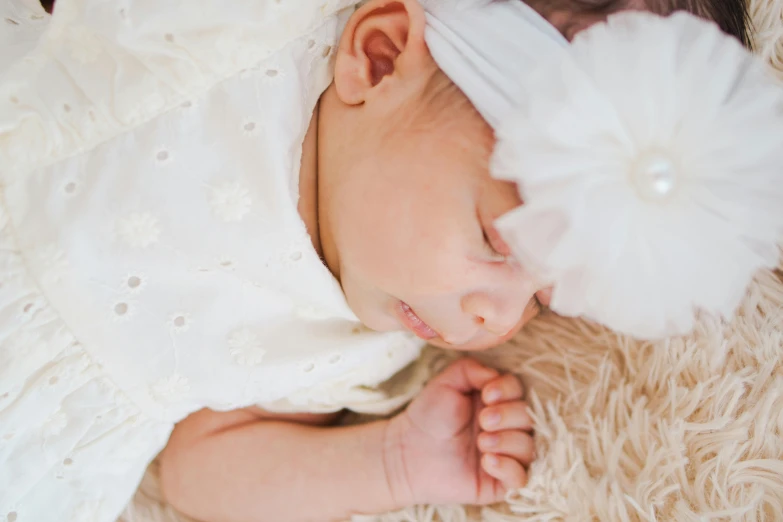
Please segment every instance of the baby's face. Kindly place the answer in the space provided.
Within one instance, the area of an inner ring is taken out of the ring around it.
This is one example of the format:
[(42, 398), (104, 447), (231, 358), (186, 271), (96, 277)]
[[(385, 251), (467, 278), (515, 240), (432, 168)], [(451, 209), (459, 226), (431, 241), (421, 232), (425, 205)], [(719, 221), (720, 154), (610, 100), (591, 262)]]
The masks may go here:
[[(354, 135), (350, 152), (344, 151), (338, 183), (329, 183), (320, 199), (322, 217), (326, 213), (338, 259), (336, 270), (350, 307), (368, 327), (381, 331), (406, 329), (442, 347), (471, 350), (484, 349), (504, 342), (538, 312), (533, 295), (537, 288), (522, 268), (510, 257), (508, 249), (493, 227), (493, 220), (521, 203), (515, 185), (490, 178), (487, 162), (493, 143), (492, 132), (476, 113), (463, 107), (464, 116), (447, 117), (418, 129), (390, 120)], [(406, 128), (399, 131), (382, 130), (385, 126)]]
[(353, 14), (341, 36), (334, 72), (334, 82), (321, 98), (318, 128), (318, 199), (319, 237), (327, 265), (339, 280), (351, 308), (365, 325), (378, 331), (409, 330), (432, 343), (449, 348), (476, 350), (500, 344), (511, 336), (537, 312), (534, 281), (509, 256), (508, 249), (494, 229), (492, 221), (521, 203), (515, 185), (491, 179), (487, 163), (495, 142), (491, 129), (435, 64), (424, 40), (425, 14), (417, 0), (370, 0)]

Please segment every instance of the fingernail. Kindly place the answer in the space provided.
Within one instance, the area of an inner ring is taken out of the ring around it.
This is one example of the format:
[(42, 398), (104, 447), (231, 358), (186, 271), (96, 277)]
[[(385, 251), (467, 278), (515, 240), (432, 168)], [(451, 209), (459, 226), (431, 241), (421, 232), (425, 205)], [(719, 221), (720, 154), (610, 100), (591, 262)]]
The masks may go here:
[(481, 437), (482, 445), (483, 446), (487, 448), (491, 448), (497, 446), (498, 442), (498, 436), (494, 435), (485, 435)]
[(502, 396), (502, 392), (500, 390), (496, 389), (491, 389), (493, 390), (489, 390), (486, 394), (486, 398), (487, 402), (494, 402), (500, 400)]
[(487, 465), (494, 467), (498, 466), (499, 462), (498, 457), (492, 454), (490, 454), (485, 456)]
[(502, 416), (498, 413), (490, 413), (484, 415), (484, 425), (489, 426), (494, 426), (499, 424)]

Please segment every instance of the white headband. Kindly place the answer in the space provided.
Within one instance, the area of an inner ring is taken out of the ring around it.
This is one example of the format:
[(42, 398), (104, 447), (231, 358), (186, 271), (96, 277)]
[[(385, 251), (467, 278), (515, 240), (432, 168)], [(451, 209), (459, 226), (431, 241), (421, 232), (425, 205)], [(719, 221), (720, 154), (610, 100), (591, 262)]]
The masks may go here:
[(536, 12), (520, 0), (504, 0), (500, 1), (475, 0), (458, 2), (456, 6), (445, 1), (425, 2), (427, 26), (425, 38), (431, 54), (443, 72), (456, 83), (489, 124), (496, 129), (505, 115), (516, 106), (520, 91), (532, 69), (549, 57), (564, 50), (568, 45), (567, 40), (551, 25)]
[(646, 13), (623, 13), (580, 33), (572, 44), (521, 0), (423, 0), (427, 21), (425, 38), (434, 59), (495, 130), (497, 141), (490, 168), (493, 177), (516, 182), (524, 203), (495, 222), (520, 263), (544, 285), (554, 285), (551, 309), (564, 315), (589, 317), (618, 331), (647, 339), (690, 332), (697, 309), (726, 317), (732, 316), (755, 272), (762, 267), (775, 267), (779, 261), (778, 241), (783, 237), (783, 90), (761, 63), (713, 24), (682, 12), (665, 18)]

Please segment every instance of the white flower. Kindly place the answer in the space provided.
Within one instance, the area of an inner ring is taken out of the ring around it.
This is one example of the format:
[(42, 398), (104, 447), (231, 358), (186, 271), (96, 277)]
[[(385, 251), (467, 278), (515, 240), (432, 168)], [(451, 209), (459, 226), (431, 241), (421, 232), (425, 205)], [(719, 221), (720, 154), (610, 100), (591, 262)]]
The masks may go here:
[(242, 365), (257, 365), (261, 363), (267, 351), (263, 348), (261, 339), (249, 328), (240, 328), (231, 333), (228, 339), (229, 353), (237, 364)]
[(172, 315), (169, 319), (168, 323), (171, 330), (176, 333), (181, 333), (187, 331), (190, 327), (192, 320), (191, 315), (187, 313), (177, 313)]
[(139, 294), (145, 287), (147, 282), (147, 278), (144, 274), (138, 273), (129, 273), (123, 278), (120, 286), (122, 290), (132, 294)]
[(242, 122), (242, 131), (244, 135), (249, 136), (253, 136), (259, 133), (259, 128), (258, 123), (253, 120), (248, 119)]
[(225, 222), (237, 222), (242, 220), (249, 212), (252, 205), (252, 199), (248, 190), (244, 186), (237, 182), (228, 182), (213, 188), (210, 197), (210, 203), (214, 215), (219, 219)]
[(295, 306), (294, 311), (296, 315), (305, 319), (322, 320), (327, 319), (334, 316), (334, 313), (326, 307), (312, 303), (305, 304), (302, 304)]
[(69, 267), (68, 259), (66, 253), (55, 244), (51, 244), (41, 248), (37, 253), (38, 258), (41, 263), (44, 272), (42, 278), (45, 283), (49, 284), (54, 283), (58, 283), (67, 272)]
[(71, 519), (72, 522), (92, 522), (99, 518), (98, 516), (98, 512), (101, 506), (101, 502), (96, 500), (92, 500), (88, 501), (82, 502), (74, 509)]
[(134, 302), (122, 301), (111, 303), (110, 310), (110, 316), (113, 322), (120, 323), (125, 322), (133, 318), (136, 312), (136, 306)]
[(274, 84), (279, 82), (283, 80), (286, 75), (284, 70), (279, 65), (275, 64), (269, 64), (269, 66), (260, 68), (259, 75), (262, 84)]
[(154, 244), (159, 240), (160, 233), (160, 229), (157, 218), (149, 213), (133, 213), (119, 220), (116, 225), (116, 231), (118, 236), (126, 243), (130, 246), (136, 248), (145, 248)]
[(223, 253), (217, 260), (218, 265), (220, 269), (225, 271), (230, 272), (234, 270), (236, 266), (236, 260), (232, 257)]
[(681, 12), (665, 19), (646, 12), (617, 15), (577, 36), (564, 60), (546, 62), (532, 72), (517, 112), (497, 128), (499, 142), (491, 164), (494, 176), (517, 182), (524, 204), (498, 220), (498, 227), (519, 261), (545, 284), (554, 284), (551, 307), (560, 314), (586, 316), (624, 333), (649, 338), (685, 333), (692, 328), (695, 309), (730, 317), (757, 268), (776, 265), (783, 222), (783, 92), (759, 62), (736, 41), (720, 32), (716, 26)]
[(161, 403), (168, 404), (179, 402), (185, 399), (190, 389), (189, 380), (184, 376), (177, 374), (173, 374), (159, 380), (149, 388), (153, 399)]

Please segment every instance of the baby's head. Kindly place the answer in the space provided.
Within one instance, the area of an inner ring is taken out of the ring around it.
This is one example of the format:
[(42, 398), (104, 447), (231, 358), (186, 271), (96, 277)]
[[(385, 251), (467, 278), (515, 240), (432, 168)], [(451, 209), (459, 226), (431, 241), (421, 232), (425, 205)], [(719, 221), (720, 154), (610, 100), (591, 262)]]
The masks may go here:
[(351, 17), (343, 33), (337, 53), (334, 82), (321, 98), (318, 135), (318, 207), (321, 244), (327, 265), (339, 279), (351, 308), (366, 325), (380, 331), (409, 329), (439, 346), (475, 350), (503, 343), (537, 313), (536, 292), (542, 290), (528, 273), (510, 257), (510, 252), (493, 227), (494, 220), (522, 203), (515, 185), (490, 177), (489, 160), (495, 142), (493, 131), (460, 90), (439, 69), (425, 43), (425, 12), (416, 0), (370, 0)]

